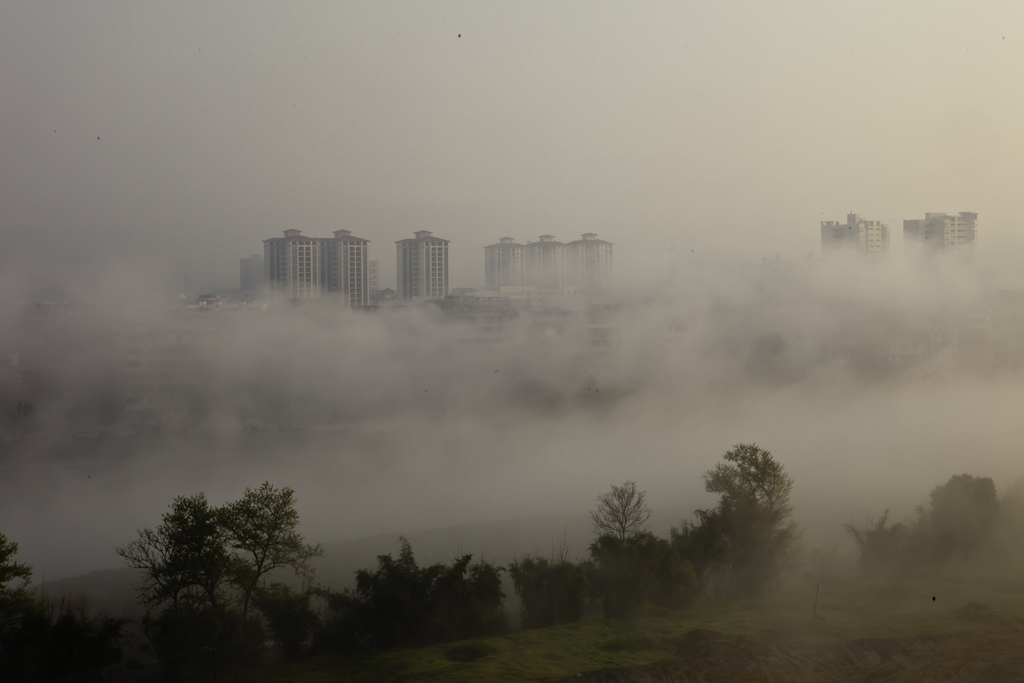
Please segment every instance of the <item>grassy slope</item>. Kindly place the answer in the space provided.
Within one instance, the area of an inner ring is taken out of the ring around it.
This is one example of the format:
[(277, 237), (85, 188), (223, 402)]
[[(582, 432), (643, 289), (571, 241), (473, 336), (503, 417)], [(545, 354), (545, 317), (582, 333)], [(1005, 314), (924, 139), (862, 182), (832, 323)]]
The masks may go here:
[[(255, 682), (315, 683), (333, 681), (555, 681), (580, 671), (635, 665), (672, 657), (686, 633), (696, 628), (713, 629), (732, 636), (744, 635), (805, 645), (847, 641), (865, 637), (897, 637), (981, 629), (1024, 629), (1024, 582), (946, 582), (936, 583), (881, 585), (840, 584), (821, 587), (816, 621), (810, 620), (815, 590), (808, 588), (761, 600), (725, 604), (701, 603), (678, 613), (652, 609), (628, 622), (601, 619), (535, 631), (520, 631), (507, 636), (351, 657), (318, 657), (290, 664), (246, 672), (242, 677)], [(451, 661), (454, 656), (480, 654), (474, 661)]]

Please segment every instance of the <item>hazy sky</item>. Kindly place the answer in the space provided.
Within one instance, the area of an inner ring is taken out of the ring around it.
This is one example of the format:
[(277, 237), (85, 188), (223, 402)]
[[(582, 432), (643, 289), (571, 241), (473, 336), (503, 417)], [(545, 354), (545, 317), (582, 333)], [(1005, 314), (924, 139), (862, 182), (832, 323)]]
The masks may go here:
[(567, 241), (588, 230), (616, 243), (617, 279), (628, 284), (665, 258), (665, 248), (802, 258), (818, 249), (818, 220), (843, 219), (848, 210), (891, 223), (899, 249), (902, 219), (933, 211), (980, 213), (982, 249), (994, 254), (1021, 246), (1019, 219), (1024, 213), (1020, 160), (1024, 154), (1024, 5), (1019, 3), (887, 2), (742, 2), (602, 3), (573, 3), (264, 3), (6, 2), (0, 6), (0, 224), (6, 236), (0, 267), (11, 283), (45, 272), (44, 259), (76, 268), (76, 278), (157, 263), (168, 271), (219, 270), (234, 277), (238, 257), (261, 251), (261, 240), (293, 227), (318, 236), (343, 227), (372, 240), (371, 257), (381, 259), (384, 284), (394, 281), (394, 242), (424, 227), (452, 241), (452, 286), (479, 284), (483, 273), (481, 247), (506, 234), (522, 240), (549, 232)]

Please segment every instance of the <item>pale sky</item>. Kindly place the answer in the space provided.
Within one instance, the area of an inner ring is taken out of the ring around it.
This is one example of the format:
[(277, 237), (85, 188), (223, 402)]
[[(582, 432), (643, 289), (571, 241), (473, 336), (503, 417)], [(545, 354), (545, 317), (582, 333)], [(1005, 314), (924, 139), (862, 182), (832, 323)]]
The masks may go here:
[(0, 228), (5, 236), (0, 265), (9, 285), (69, 268), (77, 279), (135, 262), (155, 271), (219, 270), (234, 279), (239, 257), (262, 251), (261, 241), (291, 227), (318, 236), (342, 227), (369, 239), (385, 285), (394, 282), (394, 242), (424, 228), (452, 241), (452, 287), (482, 282), (482, 247), (507, 234), (522, 241), (549, 232), (566, 242), (590, 231), (616, 244), (616, 278), (630, 284), (665, 262), (667, 247), (752, 258), (775, 254), (799, 260), (819, 250), (819, 220), (843, 220), (849, 211), (890, 223), (898, 250), (904, 220), (932, 211), (979, 212), (981, 250), (1009, 258), (1024, 253), (1020, 216), (1024, 216), (1024, 4), (1013, 2), (731, 2), (573, 3), (5, 2), (0, 6)]

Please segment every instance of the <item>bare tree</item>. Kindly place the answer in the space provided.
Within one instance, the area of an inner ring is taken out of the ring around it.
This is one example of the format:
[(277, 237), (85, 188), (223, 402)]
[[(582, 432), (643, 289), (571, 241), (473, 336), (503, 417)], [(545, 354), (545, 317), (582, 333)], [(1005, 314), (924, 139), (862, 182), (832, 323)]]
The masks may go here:
[(652, 513), (645, 503), (646, 492), (637, 490), (636, 482), (628, 481), (619, 486), (611, 485), (611, 491), (598, 497), (598, 506), (596, 511), (592, 511), (591, 515), (596, 531), (599, 535), (610, 534), (623, 540), (641, 531)]

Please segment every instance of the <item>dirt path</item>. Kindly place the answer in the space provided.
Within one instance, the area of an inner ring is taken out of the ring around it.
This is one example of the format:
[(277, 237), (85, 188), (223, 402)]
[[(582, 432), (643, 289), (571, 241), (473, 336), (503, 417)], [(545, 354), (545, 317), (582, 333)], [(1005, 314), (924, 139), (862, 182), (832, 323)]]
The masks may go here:
[(816, 682), (899, 683), (913, 681), (956, 681), (1001, 683), (1024, 680), (1024, 632), (979, 631), (946, 635), (896, 639), (871, 638), (834, 646), (801, 648), (766, 643), (752, 639), (724, 639), (710, 630), (692, 633), (689, 642), (676, 657), (637, 667), (586, 672), (567, 678), (564, 682), (597, 683), (791, 683)]

